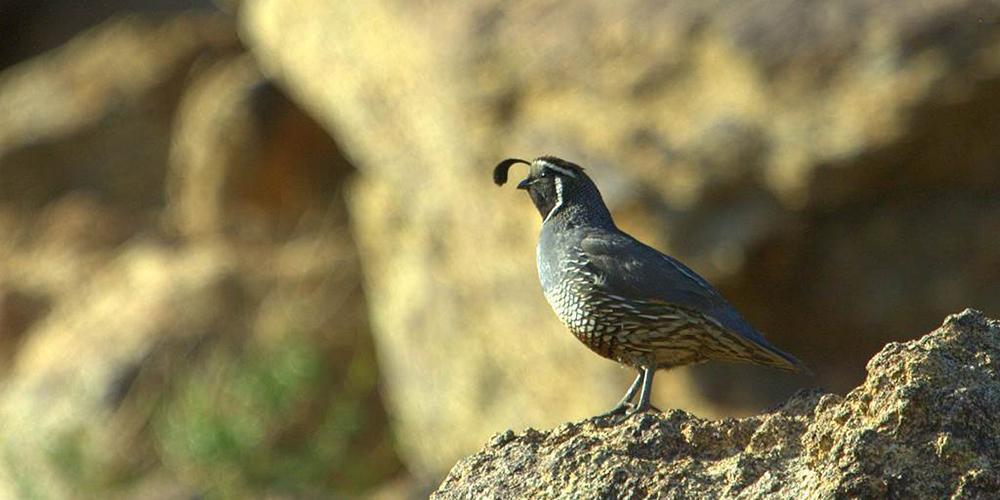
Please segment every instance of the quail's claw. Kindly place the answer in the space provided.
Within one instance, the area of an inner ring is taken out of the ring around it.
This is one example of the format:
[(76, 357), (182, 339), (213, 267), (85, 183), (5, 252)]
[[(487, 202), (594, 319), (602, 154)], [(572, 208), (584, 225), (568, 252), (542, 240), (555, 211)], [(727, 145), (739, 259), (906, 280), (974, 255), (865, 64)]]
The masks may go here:
[(631, 405), (628, 403), (623, 401), (610, 410), (602, 414), (598, 415), (598, 418), (627, 414), (631, 409)]
[(629, 409), (626, 414), (629, 416), (631, 416), (644, 413), (650, 410), (650, 405), (647, 404), (646, 406), (640, 406), (638, 405)]
[(626, 415), (631, 416), (636, 414), (640, 414), (645, 413), (651, 411), (658, 413), (665, 413), (660, 409), (653, 405), (649, 405), (644, 409), (635, 408), (631, 408), (631, 404), (627, 412), (626, 410)]

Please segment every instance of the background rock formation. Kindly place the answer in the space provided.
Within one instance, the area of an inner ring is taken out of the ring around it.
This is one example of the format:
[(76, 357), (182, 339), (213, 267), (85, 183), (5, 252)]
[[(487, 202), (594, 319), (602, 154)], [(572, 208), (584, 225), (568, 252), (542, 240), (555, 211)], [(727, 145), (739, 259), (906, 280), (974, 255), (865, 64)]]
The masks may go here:
[[(549, 425), (595, 413), (627, 385), (629, 375), (574, 344), (541, 300), (533, 267), (537, 216), (522, 196), (490, 186), (486, 170), (502, 157), (551, 153), (575, 159), (592, 171), (623, 227), (684, 259), (723, 287), (723, 292), (777, 343), (815, 366), (823, 385), (845, 391), (861, 378), (862, 361), (886, 342), (926, 328), (948, 311), (969, 305), (996, 310), (1000, 297), (987, 291), (1000, 272), (1000, 219), (997, 120), (1000, 116), (999, 7), (989, 2), (931, 2), (905, 9), (887, 3), (858, 1), (825, 6), (812, 2), (582, 2), (570, 9), (548, 2), (441, 4), (414, 9), (381, 0), (360, 6), (317, 1), (253, 0), (243, 3), (241, 29), (262, 65), (334, 132), (362, 173), (350, 201), (368, 287), (375, 336), (407, 463), (431, 473), (497, 429), (513, 425)], [(808, 382), (748, 368), (711, 366), (695, 373), (679, 371), (661, 377), (659, 399), (707, 415), (733, 414), (776, 401)]]
[[(585, 350), (557, 323), (541, 296), (533, 266), (538, 217), (520, 192), (491, 185), (488, 172), (499, 158), (550, 153), (580, 161), (599, 182), (622, 226), (701, 271), (777, 344), (812, 364), (817, 381), (727, 364), (660, 374), (657, 403), (711, 417), (753, 414), (807, 385), (845, 392), (862, 380), (864, 361), (887, 341), (907, 339), (959, 307), (1000, 308), (994, 284), (1000, 279), (1000, 91), (1000, 10), (995, 2), (946, 0), (898, 7), (875, 1), (664, 2), (576, 2), (573, 7), (537, 0), (434, 3), (261, 0), (111, 0), (81, 7), (72, 1), (0, 2), (0, 360), (0, 497), (115, 491), (122, 496), (354, 494), (399, 476), (430, 486), (498, 429), (549, 426), (594, 414), (619, 396), (631, 375)], [(386, 494), (408, 491), (405, 478)]]
[(207, 493), (218, 496), (355, 494), (392, 477), (401, 467), (389, 440), (386, 417), (376, 390), (378, 374), (370, 339), (357, 255), (348, 227), (342, 187), (352, 169), (327, 133), (261, 74), (239, 44), (230, 19), (216, 12), (114, 18), (55, 50), (15, 66), (0, 75), (0, 310), (0, 498), (58, 498), (91, 497), (175, 498)]
[(678, 409), (659, 414), (596, 418), (546, 431), (506, 432), (495, 436), (484, 450), (458, 463), (432, 498), (553, 498), (571, 496), (594, 498), (944, 498), (980, 498), (994, 495), (1000, 487), (1000, 422), (994, 417), (1000, 410), (1000, 321), (987, 319), (979, 311), (970, 310), (948, 317), (941, 328), (915, 341), (889, 344), (868, 363), (866, 381), (843, 397), (818, 391), (799, 393), (774, 412), (748, 418), (704, 421)]

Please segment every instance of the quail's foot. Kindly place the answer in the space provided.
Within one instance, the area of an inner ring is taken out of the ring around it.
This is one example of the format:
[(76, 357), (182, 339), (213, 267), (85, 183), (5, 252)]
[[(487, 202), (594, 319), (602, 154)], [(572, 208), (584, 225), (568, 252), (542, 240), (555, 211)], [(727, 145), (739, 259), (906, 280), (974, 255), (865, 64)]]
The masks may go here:
[(632, 405), (628, 403), (623, 401), (610, 410), (597, 416), (600, 418), (611, 416), (622, 415), (632, 412)]
[(663, 411), (654, 405), (649, 405), (644, 409), (632, 408), (630, 404), (626, 414), (627, 416), (631, 416), (644, 413), (651, 411), (658, 413), (664, 413)]

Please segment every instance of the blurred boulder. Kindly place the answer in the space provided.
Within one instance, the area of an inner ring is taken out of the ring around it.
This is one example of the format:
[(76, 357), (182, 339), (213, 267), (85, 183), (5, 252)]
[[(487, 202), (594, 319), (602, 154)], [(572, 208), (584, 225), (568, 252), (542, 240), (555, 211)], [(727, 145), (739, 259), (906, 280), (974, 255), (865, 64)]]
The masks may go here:
[(29, 211), (73, 190), (89, 191), (103, 203), (129, 210), (163, 207), (164, 199), (163, 186), (171, 137), (172, 115), (194, 61), (223, 57), (240, 49), (230, 27), (222, 16), (193, 14), (157, 21), (141, 17), (120, 17), (85, 33), (55, 51), (17, 65), (0, 74), (0, 112), (5, 122), (0, 134), (0, 202)]
[[(0, 469), (0, 495), (9, 498), (36, 496), (69, 497), (73, 489), (58, 474), (52, 455), (62, 441), (85, 433), (85, 439), (95, 439), (93, 433), (109, 432), (127, 442), (136, 437), (117, 434), (136, 429), (110, 429), (105, 426), (120, 398), (119, 379), (143, 361), (162, 341), (187, 338), (189, 343), (207, 333), (239, 332), (248, 326), (217, 316), (217, 308), (240, 307), (240, 297), (232, 295), (225, 285), (233, 270), (223, 249), (209, 248), (181, 252), (159, 249), (151, 245), (139, 245), (127, 251), (86, 286), (60, 301), (49, 315), (32, 329), (6, 376), (0, 396), (0, 420), (4, 425), (4, 454), (17, 460), (7, 460)], [(107, 449), (90, 443), (93, 450)]]
[(165, 480), (190, 495), (209, 490), (240, 496), (258, 494), (263, 485), (277, 492), (322, 495), (326, 492), (354, 492), (394, 473), (398, 465), (388, 444), (383, 411), (375, 389), (377, 377), (367, 337), (365, 310), (351, 246), (336, 223), (296, 235), (282, 244), (264, 249), (241, 247), (220, 242), (171, 246), (154, 240), (130, 242), (86, 284), (62, 295), (51, 311), (21, 335), (21, 343), (0, 384), (0, 421), (5, 429), (0, 466), (0, 494), (3, 498), (88, 496), (146, 490)]
[(120, 16), (127, 13), (164, 16), (197, 9), (203, 12), (211, 9), (213, 3), (208, 0), (105, 0), (83, 3), (72, 0), (2, 0), (0, 4), (0, 32), (4, 33), (4, 43), (0, 50), (0, 69), (22, 60), (30, 58), (57, 47), (81, 32), (101, 23), (114, 16)]
[(351, 168), (326, 132), (260, 73), (250, 56), (243, 55), (202, 65), (190, 79), (180, 100), (174, 122), (166, 186), (169, 224), (172, 228), (188, 238), (218, 234), (248, 237), (286, 236), (297, 227), (304, 215), (323, 216), (334, 203)]
[(99, 497), (172, 498), (210, 493), (225, 497), (354, 495), (400, 472), (377, 387), (378, 371), (368, 332), (367, 310), (343, 193), (352, 169), (328, 134), (269, 81), (242, 52), (229, 19), (219, 15), (183, 14), (167, 19), (121, 16), (80, 35), (60, 48), (0, 72), (0, 110), (6, 121), (0, 133), (0, 387), (0, 498)]
[(45, 296), (33, 293), (29, 290), (22, 290), (8, 284), (0, 283), (0, 379), (9, 367), (24, 334), (34, 323), (46, 314), (49, 306), (48, 300)]
[(1000, 374), (995, 361), (1000, 354), (1000, 323), (972, 310), (950, 316), (939, 329), (912, 342), (890, 344), (868, 362), (868, 375), (863, 384), (842, 397), (817, 391), (799, 393), (775, 411), (749, 418), (705, 421), (679, 410), (627, 417), (599, 417), (545, 431), (507, 432), (496, 435), (482, 451), (458, 463), (432, 498), (646, 498), (989, 498), (1000, 489), (1000, 475), (993, 466), (1000, 460), (1000, 422), (994, 417), (1000, 410)]
[(219, 15), (189, 14), (157, 20), (147, 17), (119, 17), (84, 33), (60, 48), (0, 72), (0, 112), (5, 118), (0, 134), (0, 228), (5, 236), (0, 241), (0, 275), (9, 286), (27, 291), (54, 305), (81, 286), (113, 258), (117, 247), (136, 234), (159, 234), (158, 212), (163, 210), (173, 116), (186, 81), (196, 62), (221, 58), (240, 50), (228, 20)]
[[(988, 290), (1000, 271), (999, 241), (1000, 143), (1000, 64), (999, 9), (994, 2), (952, 0), (907, 6), (860, 0), (832, 4), (807, 0), (772, 2), (584, 2), (568, 7), (540, 1), (452, 3), (414, 6), (393, 2), (343, 3), (277, 0), (246, 0), (240, 10), (242, 33), (265, 71), (277, 79), (332, 132), (362, 173), (350, 200), (369, 292), (376, 337), (401, 441), (411, 469), (437, 475), (499, 428), (529, 424), (543, 426), (602, 411), (626, 385), (628, 374), (586, 352), (557, 324), (538, 290), (533, 253), (538, 217), (519, 192), (495, 189), (489, 182), (490, 168), (503, 157), (556, 154), (588, 166), (625, 229), (685, 260), (721, 286), (725, 295), (776, 342), (815, 366), (822, 383), (844, 391), (861, 378), (863, 361), (887, 340), (905, 338), (961, 304), (1000, 309), (1000, 296)], [(786, 395), (800, 381), (747, 368), (712, 366), (661, 375), (657, 400), (709, 415), (745, 412)]]

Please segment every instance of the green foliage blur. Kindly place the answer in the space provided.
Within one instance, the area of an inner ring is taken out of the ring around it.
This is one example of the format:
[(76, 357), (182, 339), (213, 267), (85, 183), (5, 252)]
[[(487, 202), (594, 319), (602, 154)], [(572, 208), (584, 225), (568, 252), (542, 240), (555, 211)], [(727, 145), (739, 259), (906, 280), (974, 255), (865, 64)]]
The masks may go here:
[[(400, 468), (385, 428), (375, 391), (377, 375), (371, 350), (360, 349), (332, 354), (305, 336), (291, 335), (273, 344), (254, 343), (241, 348), (207, 349), (206, 356), (175, 379), (152, 410), (144, 440), (133, 440), (138, 450), (146, 440), (160, 463), (128, 463), (128, 450), (121, 450), (118, 458), (109, 458), (83, 430), (61, 436), (48, 454), (62, 481), (73, 486), (82, 496), (96, 498), (116, 493), (133, 498), (136, 492), (131, 490), (148, 471), (163, 468), (175, 480), (210, 499), (255, 498), (264, 495), (285, 495), (298, 498), (355, 496), (393, 476)], [(29, 480), (19, 487), (26, 498), (37, 498)]]

